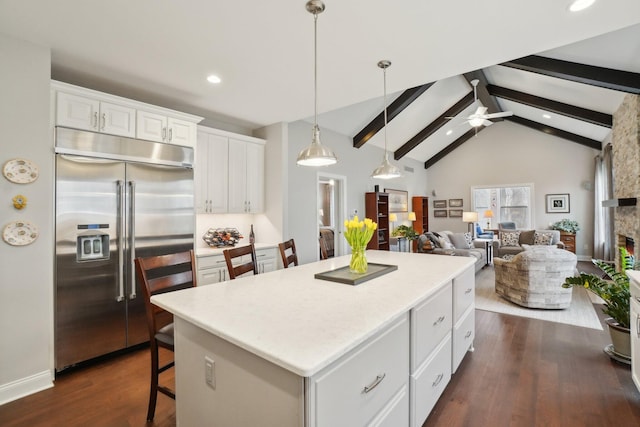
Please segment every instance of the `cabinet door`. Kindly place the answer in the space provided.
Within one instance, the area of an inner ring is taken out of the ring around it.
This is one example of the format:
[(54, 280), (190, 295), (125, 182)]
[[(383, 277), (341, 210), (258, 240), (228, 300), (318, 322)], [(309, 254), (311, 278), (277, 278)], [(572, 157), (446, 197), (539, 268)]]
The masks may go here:
[(255, 213), (259, 213), (264, 211), (264, 146), (257, 144), (247, 143), (246, 156), (246, 166), (247, 176), (246, 181), (247, 189), (246, 189), (248, 208), (248, 212)]
[(75, 95), (59, 92), (57, 94), (56, 125), (79, 129), (95, 131), (98, 130), (99, 101)]
[(135, 124), (136, 110), (132, 108), (104, 102), (100, 102), (99, 127), (100, 125), (99, 131), (109, 134), (130, 137), (136, 137)]
[(137, 138), (147, 140), (159, 142), (165, 142), (167, 135), (167, 118), (166, 116), (141, 110), (137, 110), (136, 129), (136, 134)]
[(228, 155), (229, 176), (228, 199), (228, 213), (244, 213), (248, 211), (248, 201), (246, 196), (247, 182), (246, 184), (247, 168), (247, 144), (246, 142), (229, 138)]
[(179, 119), (169, 117), (167, 120), (168, 133), (167, 138), (167, 142), (178, 145), (193, 147), (195, 143), (197, 128), (196, 124), (194, 123)]
[(223, 268), (216, 268), (203, 270), (198, 271), (197, 276), (197, 285), (200, 286), (218, 283), (225, 280), (225, 274), (223, 274), (227, 271)]
[(214, 213), (226, 213), (228, 210), (228, 173), (229, 169), (228, 142), (228, 138), (217, 135), (209, 135), (208, 140), (209, 149), (208, 156), (208, 196), (210, 201), (209, 208), (209, 212)]
[(197, 138), (197, 143), (195, 151), (194, 181), (195, 187), (195, 205), (197, 213), (209, 213), (210, 206), (209, 191), (209, 181), (208, 177), (210, 172), (209, 161), (209, 152), (210, 146), (208, 142), (209, 135), (205, 133), (198, 133)]

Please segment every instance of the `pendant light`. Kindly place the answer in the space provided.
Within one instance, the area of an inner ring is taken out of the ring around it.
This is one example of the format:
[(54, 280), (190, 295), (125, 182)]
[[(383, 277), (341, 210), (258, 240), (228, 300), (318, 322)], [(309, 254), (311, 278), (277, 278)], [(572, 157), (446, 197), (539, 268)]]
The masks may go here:
[(384, 155), (382, 164), (374, 170), (371, 177), (381, 179), (389, 179), (396, 178), (401, 176), (400, 170), (389, 162), (388, 158), (387, 143), (387, 109), (386, 86), (386, 70), (391, 64), (391, 62), (387, 60), (380, 60), (377, 65), (383, 70), (384, 90), (384, 151)]
[(337, 158), (331, 149), (321, 144), (320, 139), (320, 131), (317, 122), (317, 28), (317, 15), (325, 10), (325, 6), (323, 2), (319, 0), (311, 0), (306, 3), (306, 10), (314, 15), (314, 96), (315, 100), (314, 117), (314, 125), (312, 129), (312, 141), (310, 145), (299, 153), (297, 159), (297, 164), (305, 166), (325, 166), (337, 163)]

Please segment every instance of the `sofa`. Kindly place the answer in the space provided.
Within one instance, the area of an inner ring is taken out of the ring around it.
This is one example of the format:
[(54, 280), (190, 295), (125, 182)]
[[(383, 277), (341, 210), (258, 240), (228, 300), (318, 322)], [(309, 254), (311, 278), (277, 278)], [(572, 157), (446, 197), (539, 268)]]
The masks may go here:
[(502, 297), (521, 306), (530, 308), (549, 309), (562, 309), (570, 306), (572, 297), (572, 289), (562, 287), (566, 277), (574, 276), (576, 272), (577, 256), (571, 252), (549, 245), (541, 245), (533, 246), (525, 245), (525, 250), (516, 255), (510, 261), (499, 258), (494, 258), (495, 278), (495, 292)]
[[(464, 256), (470, 256), (476, 259), (474, 266), (476, 272), (482, 269), (487, 263), (485, 246), (484, 242), (474, 242), (471, 233), (454, 233), (450, 231), (443, 231), (439, 232), (427, 232), (420, 235), (417, 241), (418, 253), (427, 253), (443, 255)], [(494, 251), (495, 249), (495, 241), (494, 243)]]
[(557, 230), (507, 230), (501, 229), (499, 232), (497, 249), (494, 246), (494, 257), (502, 258), (506, 255), (512, 256), (521, 253), (524, 249), (523, 245), (538, 246), (554, 246), (560, 249), (564, 249), (565, 245), (560, 239), (560, 232)]

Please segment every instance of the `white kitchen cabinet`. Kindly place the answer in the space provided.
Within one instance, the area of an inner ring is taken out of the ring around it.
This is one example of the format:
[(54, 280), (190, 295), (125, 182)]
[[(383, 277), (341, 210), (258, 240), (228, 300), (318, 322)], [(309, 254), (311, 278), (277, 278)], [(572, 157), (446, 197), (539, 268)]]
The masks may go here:
[(260, 249), (256, 249), (256, 260), (258, 264), (258, 273), (260, 274), (269, 272), (274, 271), (278, 269), (277, 260), (277, 256), (278, 254), (276, 248), (262, 248)]
[(135, 137), (135, 109), (127, 106), (101, 101), (88, 97), (62, 92), (58, 92), (56, 100), (56, 125), (78, 129), (86, 130), (127, 137)]
[(195, 204), (197, 213), (226, 213), (228, 209), (228, 138), (212, 133), (204, 131), (200, 128), (198, 132), (195, 159), (195, 185), (196, 197)]
[(186, 146), (194, 147), (196, 139), (197, 127), (195, 123), (169, 116), (164, 113), (142, 110), (138, 110), (136, 118), (136, 136), (140, 139)]
[(229, 203), (228, 208), (230, 213), (261, 213), (264, 209), (264, 142), (246, 141), (233, 138), (229, 138)]
[(453, 321), (454, 323), (452, 341), (453, 345), (452, 352), (452, 372), (455, 373), (467, 351), (473, 351), (473, 341), (475, 337), (475, 274), (473, 269), (469, 269), (453, 279)]
[(226, 262), (222, 253), (213, 255), (201, 256), (197, 256), (197, 285), (200, 286), (212, 284), (224, 281), (228, 279), (228, 275)]

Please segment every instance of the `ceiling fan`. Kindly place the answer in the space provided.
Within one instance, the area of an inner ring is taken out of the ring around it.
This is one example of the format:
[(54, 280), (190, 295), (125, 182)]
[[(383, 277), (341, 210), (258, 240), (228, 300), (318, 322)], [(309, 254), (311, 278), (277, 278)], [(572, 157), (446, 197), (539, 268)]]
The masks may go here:
[[(494, 113), (487, 113), (488, 108), (480, 105), (473, 114), (470, 115), (463, 121), (476, 129), (481, 126), (489, 126), (494, 123), (488, 119), (490, 119), (510, 116), (514, 113), (510, 111)], [(479, 80), (475, 79), (470, 82), (473, 87), (474, 93), (474, 103), (478, 103), (477, 92), (477, 87)], [(449, 119), (453, 119), (456, 117), (446, 117)]]

